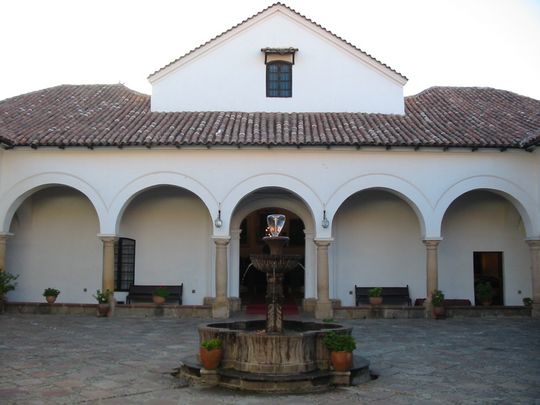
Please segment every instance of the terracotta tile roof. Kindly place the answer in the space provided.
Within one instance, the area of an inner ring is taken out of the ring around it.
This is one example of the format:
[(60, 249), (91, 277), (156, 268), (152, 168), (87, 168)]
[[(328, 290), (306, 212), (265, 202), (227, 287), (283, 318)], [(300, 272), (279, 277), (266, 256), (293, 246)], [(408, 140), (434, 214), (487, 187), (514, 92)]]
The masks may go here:
[(233, 31), (244, 24), (271, 9), (277, 6), (283, 7), (326, 32), (369, 58), (380, 65), (390, 70), (401, 77), (405, 80), (408, 80), (407, 77), (392, 68), (356, 46), (317, 23), (283, 3), (277, 2), (264, 9), (239, 23), (204, 43), (195, 48), (171, 62), (159, 69), (155, 71), (148, 76), (149, 79), (158, 73), (186, 57), (190, 55), (221, 37)]
[(255, 112), (150, 112), (150, 97), (119, 85), (64, 85), (30, 93), (0, 101), (0, 139), (12, 146), (54, 146), (59, 147), (82, 146), (94, 147), (103, 146), (214, 146), (218, 145), (271, 147), (276, 146), (376, 146), (525, 148), (540, 143), (540, 101), (505, 91), (488, 88), (457, 88), (435, 87), (405, 99), (406, 115), (393, 115), (358, 113), (277, 113)]

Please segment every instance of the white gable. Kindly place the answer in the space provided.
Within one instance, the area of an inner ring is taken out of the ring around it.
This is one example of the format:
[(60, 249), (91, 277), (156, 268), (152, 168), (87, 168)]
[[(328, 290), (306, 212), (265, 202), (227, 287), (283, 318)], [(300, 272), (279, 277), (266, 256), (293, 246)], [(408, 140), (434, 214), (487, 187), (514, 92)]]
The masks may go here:
[[(152, 87), (152, 111), (256, 111), (279, 112), (357, 112), (400, 114), (404, 113), (403, 86), (406, 81), (402, 76), (284, 6), (276, 5), (150, 76)], [(297, 48), (292, 77), (292, 98), (266, 98), (266, 75), (265, 56), (261, 49), (268, 48)]]

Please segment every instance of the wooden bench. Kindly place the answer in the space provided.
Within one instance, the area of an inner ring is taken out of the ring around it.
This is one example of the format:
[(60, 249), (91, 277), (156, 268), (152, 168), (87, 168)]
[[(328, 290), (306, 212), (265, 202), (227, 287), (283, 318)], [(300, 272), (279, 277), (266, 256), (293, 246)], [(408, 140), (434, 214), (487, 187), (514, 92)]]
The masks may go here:
[[(412, 305), (411, 300), (409, 293), (408, 285), (405, 287), (382, 287), (383, 304), (392, 305), (405, 305), (410, 306)], [(355, 285), (355, 290), (356, 306), (363, 305), (369, 305), (369, 296), (368, 292), (372, 287), (360, 287)]]
[[(447, 307), (464, 306), (470, 306), (472, 305), (470, 300), (466, 299), (445, 299), (443, 303), (443, 306)], [(425, 299), (426, 298), (419, 298), (415, 300), (415, 306), (423, 306)]]
[(166, 300), (166, 303), (177, 303), (181, 306), (182, 302), (183, 284), (179, 285), (168, 285), (164, 286), (150, 285), (136, 285), (134, 284), (130, 286), (129, 293), (126, 298), (126, 303), (129, 304), (135, 301), (152, 302), (153, 293), (156, 289), (161, 287), (167, 289), (170, 293)]

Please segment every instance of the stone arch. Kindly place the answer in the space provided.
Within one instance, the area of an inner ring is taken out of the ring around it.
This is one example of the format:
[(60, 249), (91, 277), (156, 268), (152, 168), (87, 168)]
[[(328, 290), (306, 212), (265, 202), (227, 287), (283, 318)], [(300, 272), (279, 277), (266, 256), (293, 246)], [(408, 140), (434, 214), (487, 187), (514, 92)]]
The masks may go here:
[(155, 172), (134, 179), (121, 189), (113, 199), (110, 208), (108, 226), (102, 233), (107, 234), (116, 234), (124, 211), (131, 201), (139, 194), (145, 190), (159, 186), (174, 186), (182, 188), (195, 194), (203, 203), (207, 209), (211, 219), (213, 212), (217, 213), (218, 207), (217, 201), (212, 192), (196, 179), (181, 173), (173, 172)]
[(80, 192), (88, 198), (92, 205), (98, 217), (100, 229), (103, 229), (107, 221), (107, 209), (104, 200), (96, 189), (86, 181), (80, 178), (67, 173), (57, 172), (49, 172), (26, 178), (13, 185), (4, 195), (0, 203), (0, 217), (2, 221), (2, 227), (1, 232), (9, 233), (9, 228), (14, 214), (25, 199), (36, 192), (48, 187), (55, 186), (66, 186), (74, 189)]
[[(339, 208), (347, 198), (358, 192), (370, 189), (377, 189), (387, 191), (397, 196), (407, 202), (417, 216), (423, 237), (430, 236), (434, 232), (431, 220), (432, 207), (427, 198), (415, 185), (403, 179), (393, 175), (383, 174), (371, 174), (357, 177), (356, 177), (339, 186), (330, 196), (326, 205), (326, 215), (331, 224)], [(333, 228), (330, 225), (329, 229)]]
[(537, 238), (540, 230), (537, 224), (533, 222), (535, 207), (533, 200), (527, 192), (515, 184), (505, 179), (494, 176), (474, 176), (462, 180), (449, 187), (441, 196), (437, 202), (434, 210), (433, 223), (435, 227), (433, 232), (440, 236), (441, 234), (442, 222), (447, 211), (451, 204), (458, 198), (469, 191), (478, 190), (485, 190), (493, 192), (503, 197), (512, 203), (521, 216), (526, 232), (528, 238)]
[(319, 212), (322, 213), (323, 205), (321, 199), (312, 188), (300, 180), (292, 176), (274, 173), (268, 173), (250, 177), (235, 185), (224, 198), (220, 205), (221, 209), (223, 224), (223, 232), (230, 232), (231, 226), (231, 221), (234, 211), (242, 199), (253, 192), (260, 189), (272, 187), (283, 189), (292, 193), (299, 197), (304, 203), (309, 212), (315, 224), (315, 229), (319, 228), (322, 215), (314, 215)]

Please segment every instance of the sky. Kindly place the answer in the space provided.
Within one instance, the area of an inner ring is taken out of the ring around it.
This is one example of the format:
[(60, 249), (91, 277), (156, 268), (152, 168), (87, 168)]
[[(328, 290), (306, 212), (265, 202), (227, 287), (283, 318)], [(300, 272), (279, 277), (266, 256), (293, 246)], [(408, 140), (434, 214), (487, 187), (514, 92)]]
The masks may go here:
[[(122, 83), (135, 90), (150, 94), (152, 89), (147, 80), (148, 75), (275, 2), (269, 0), (0, 0), (0, 100), (28, 92), (62, 84), (101, 84)], [(469, 86), (492, 87), (511, 91), (540, 100), (540, 0), (282, 0), (285, 4), (353, 44), (409, 78), (404, 90), (406, 95), (411, 95), (433, 86)]]

